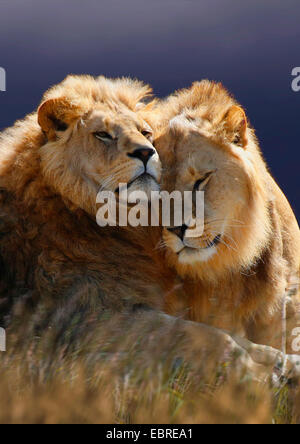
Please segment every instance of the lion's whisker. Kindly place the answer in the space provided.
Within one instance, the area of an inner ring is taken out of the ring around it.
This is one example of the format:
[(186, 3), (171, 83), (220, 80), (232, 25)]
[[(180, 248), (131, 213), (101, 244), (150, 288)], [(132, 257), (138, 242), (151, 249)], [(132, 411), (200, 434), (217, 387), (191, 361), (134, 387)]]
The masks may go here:
[(154, 251), (166, 249), (167, 248), (167, 244), (166, 243), (162, 238), (157, 244), (155, 248), (154, 247)]

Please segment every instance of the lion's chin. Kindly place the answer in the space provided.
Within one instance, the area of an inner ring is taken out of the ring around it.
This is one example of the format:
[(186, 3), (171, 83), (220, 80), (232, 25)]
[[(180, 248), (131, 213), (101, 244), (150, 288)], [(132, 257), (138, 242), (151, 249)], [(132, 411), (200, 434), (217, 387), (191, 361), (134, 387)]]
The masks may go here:
[(211, 246), (213, 247), (202, 249), (195, 249), (186, 247), (182, 251), (177, 254), (178, 258), (178, 261), (180, 264), (191, 265), (201, 262), (206, 262), (212, 258), (217, 252), (217, 247), (215, 246)]
[(136, 192), (140, 192), (140, 191), (146, 194), (148, 198), (150, 202), (151, 196), (151, 192), (158, 191), (160, 191), (160, 187), (158, 183), (155, 178), (150, 175), (146, 173), (144, 173), (136, 179), (130, 184), (128, 186), (128, 197), (130, 198), (131, 195)]

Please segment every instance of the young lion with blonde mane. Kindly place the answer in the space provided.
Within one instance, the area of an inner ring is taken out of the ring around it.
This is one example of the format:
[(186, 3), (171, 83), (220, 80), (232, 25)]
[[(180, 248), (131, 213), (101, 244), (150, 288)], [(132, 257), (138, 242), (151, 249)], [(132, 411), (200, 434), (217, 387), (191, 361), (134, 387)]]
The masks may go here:
[(256, 342), (281, 347), (282, 335), (282, 318), (286, 307), (289, 325), (288, 332), (288, 347), (291, 352), (292, 333), (291, 329), (296, 326), (296, 313), (299, 300), (300, 232), (294, 215), (285, 197), (271, 176), (262, 157), (254, 131), (248, 125), (245, 112), (220, 84), (204, 81), (194, 84), (190, 89), (180, 91), (159, 104), (154, 115), (159, 120), (155, 123), (159, 128), (156, 143), (165, 171), (163, 188), (169, 191), (205, 191), (205, 225), (203, 235), (197, 238), (188, 237), (188, 225), (164, 229), (163, 237), (166, 248), (166, 262), (177, 271), (183, 281), (184, 291), (170, 293), (166, 301), (166, 311), (173, 314), (184, 313), (186, 318), (207, 323), (233, 332), (246, 333), (248, 338)]

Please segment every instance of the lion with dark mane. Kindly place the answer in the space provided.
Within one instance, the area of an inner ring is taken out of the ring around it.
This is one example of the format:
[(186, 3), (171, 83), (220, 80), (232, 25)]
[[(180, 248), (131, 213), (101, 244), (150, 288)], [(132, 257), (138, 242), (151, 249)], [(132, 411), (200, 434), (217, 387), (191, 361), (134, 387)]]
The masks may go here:
[[(38, 111), (1, 134), (0, 147), (1, 227), (0, 255), (1, 259), (1, 313), (5, 312), (4, 307), (15, 303), (14, 292), (18, 299), (37, 301), (40, 295), (62, 298), (65, 292), (75, 293), (80, 288), (83, 295), (101, 288), (103, 300), (106, 293), (111, 306), (120, 306), (122, 299), (122, 282), (130, 280), (130, 267), (122, 272), (120, 265), (130, 253), (126, 245), (126, 236), (118, 238), (117, 230), (108, 237), (106, 231), (100, 230), (96, 223), (96, 199), (99, 188), (116, 192), (119, 183), (127, 183), (142, 190), (157, 189), (160, 178), (160, 164), (158, 156), (151, 142), (152, 130), (141, 115), (142, 109), (148, 106), (144, 102), (152, 90), (140, 82), (127, 79), (110, 79), (79, 76), (70, 76), (65, 81), (49, 90), (45, 95)], [(127, 257), (127, 263), (140, 259), (141, 268), (143, 263), (143, 251), (132, 248), (135, 259)], [(105, 262), (109, 249), (111, 275), (106, 284), (105, 277), (108, 266)], [(119, 288), (115, 299), (114, 280), (118, 276)], [(142, 288), (136, 292), (145, 293), (147, 282), (139, 283)], [(20, 299), (20, 292), (27, 296)]]

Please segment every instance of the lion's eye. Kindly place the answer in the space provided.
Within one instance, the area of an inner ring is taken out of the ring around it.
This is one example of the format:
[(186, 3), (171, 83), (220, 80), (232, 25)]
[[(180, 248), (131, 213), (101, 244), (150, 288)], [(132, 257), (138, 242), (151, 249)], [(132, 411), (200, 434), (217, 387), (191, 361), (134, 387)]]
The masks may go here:
[(203, 190), (205, 186), (206, 186), (210, 179), (213, 173), (214, 172), (210, 172), (206, 174), (203, 177), (197, 181), (194, 186), (194, 191), (199, 191)]
[(109, 133), (105, 132), (95, 132), (93, 136), (99, 140), (106, 142), (108, 141), (112, 141), (113, 139), (113, 138)]
[(152, 136), (152, 132), (145, 130), (141, 132), (143, 136), (147, 138), (148, 139), (150, 139)]

